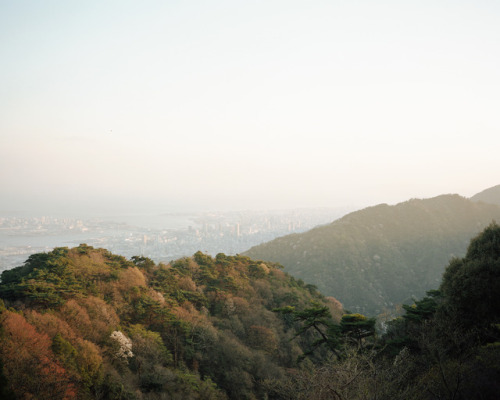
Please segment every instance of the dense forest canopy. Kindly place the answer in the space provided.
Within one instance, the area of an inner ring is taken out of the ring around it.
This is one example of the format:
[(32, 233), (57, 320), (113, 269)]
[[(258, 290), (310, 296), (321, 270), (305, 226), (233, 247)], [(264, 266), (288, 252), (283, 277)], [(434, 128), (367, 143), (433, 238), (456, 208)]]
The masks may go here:
[(3, 366), (4, 398), (33, 398), (170, 399), (243, 399), (266, 398), (265, 381), (284, 379), (287, 369), (297, 367), (297, 358), (307, 352), (315, 363), (327, 357), (327, 350), (319, 348), (312, 354), (317, 333), (311, 332), (295, 338), (299, 323), (272, 310), (282, 307), (306, 309), (313, 303), (323, 307), (330, 321), (339, 321), (342, 314), (340, 303), (321, 295), (314, 286), (288, 276), (279, 265), (253, 261), (247, 257), (219, 254), (214, 258), (200, 252), (167, 265), (157, 265), (146, 257), (134, 257), (130, 260), (86, 245), (73, 248), (57, 248), (50, 252), (32, 255), (23, 266), (3, 272), (0, 293), (2, 300), (0, 360)]
[(445, 195), (434, 198), (421, 200), (415, 199), (392, 206), (383, 204), (354, 212), (330, 224), (318, 227), (302, 234), (292, 234), (252, 248), (243, 254), (255, 259), (270, 260), (282, 264), (287, 272), (296, 277), (317, 285), (321, 292), (335, 297), (349, 310), (371, 315), (377, 315), (396, 306), (424, 296), (426, 291), (438, 287), (445, 266), (452, 257), (459, 257), (465, 254), (468, 241), (494, 220), (500, 221), (500, 207), (490, 204), (473, 202), (457, 195)]
[(84, 245), (72, 249), (58, 248), (49, 253), (31, 255), (23, 266), (2, 273), (0, 287), (0, 398), (5, 399), (250, 399), (316, 400), (379, 399), (419, 400), (497, 399), (500, 390), (500, 226), (492, 224), (471, 241), (466, 256), (450, 260), (441, 283), (424, 298), (404, 307), (404, 315), (387, 323), (385, 335), (375, 330), (375, 320), (358, 313), (344, 313), (336, 299), (324, 297), (314, 286), (288, 276), (278, 264), (255, 261), (247, 257), (219, 254), (214, 258), (200, 252), (167, 265), (157, 264), (145, 257), (126, 258)]

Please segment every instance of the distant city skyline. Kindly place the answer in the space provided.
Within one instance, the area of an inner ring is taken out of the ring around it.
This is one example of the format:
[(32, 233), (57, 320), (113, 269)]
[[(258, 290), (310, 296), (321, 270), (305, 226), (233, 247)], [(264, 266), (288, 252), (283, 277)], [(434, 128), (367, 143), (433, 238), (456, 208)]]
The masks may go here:
[(319, 207), (342, 207), (356, 209), (381, 203), (393, 204), (413, 198), (427, 198), (454, 192), (467, 197), (499, 183), (500, 117), (500, 51), (500, 3), (485, 0), (404, 2), (396, 1), (292, 1), (133, 2), (92, 0), (84, 2), (17, 1), (0, 3), (0, 188), (0, 213), (89, 215), (117, 213), (291, 209)]
[(331, 209), (317, 209), (317, 210), (254, 212), (202, 213), (187, 214), (110, 216), (103, 218), (78, 219), (69, 217), (40, 217), (0, 216), (0, 271), (23, 264), (31, 254), (50, 251), (55, 247), (74, 247), (82, 243), (96, 247), (100, 247), (129, 258), (136, 255), (143, 255), (158, 261), (168, 262), (181, 257), (193, 255), (197, 251), (203, 251), (213, 256), (221, 252), (229, 255), (233, 255), (247, 250), (253, 246), (286, 234), (301, 232), (332, 221), (345, 214), (339, 210)]

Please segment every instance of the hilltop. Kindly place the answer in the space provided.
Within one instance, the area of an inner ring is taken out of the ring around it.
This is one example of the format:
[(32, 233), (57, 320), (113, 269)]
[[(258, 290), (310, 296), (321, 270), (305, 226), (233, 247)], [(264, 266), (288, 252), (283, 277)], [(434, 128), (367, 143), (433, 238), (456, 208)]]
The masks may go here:
[(479, 193), (476, 194), (470, 198), (473, 201), (477, 202), (481, 202), (493, 204), (500, 205), (500, 185), (498, 185), (484, 190)]
[[(200, 252), (167, 264), (156, 264), (147, 257), (133, 257), (129, 260), (106, 250), (82, 245), (75, 248), (57, 248), (48, 253), (31, 255), (24, 265), (2, 273), (0, 290), (0, 339), (0, 382), (0, 398), (105, 399), (245, 399), (266, 398), (265, 380), (281, 381), (287, 369), (296, 368), (296, 358), (308, 350), (316, 339), (314, 335), (294, 340), (297, 322), (272, 310), (281, 307), (307, 308), (314, 303), (338, 321), (343, 313), (339, 303), (320, 294), (315, 287), (284, 273), (281, 266), (271, 263), (256, 262), (245, 256), (227, 256), (221, 253), (214, 258)], [(321, 360), (326, 354), (318, 351), (312, 360)]]
[(322, 293), (335, 296), (348, 310), (361, 312), (371, 315), (378, 314), (399, 304), (412, 302), (414, 298), (421, 298), (426, 291), (438, 286), (445, 266), (451, 258), (464, 256), (469, 240), (494, 220), (500, 220), (500, 207), (491, 204), (477, 203), (457, 195), (444, 195), (429, 199), (414, 199), (392, 206), (382, 204), (351, 213), (327, 225), (319, 226), (305, 233), (288, 235), (254, 247), (243, 253), (252, 258), (277, 262), (283, 265), (289, 274), (317, 285)]

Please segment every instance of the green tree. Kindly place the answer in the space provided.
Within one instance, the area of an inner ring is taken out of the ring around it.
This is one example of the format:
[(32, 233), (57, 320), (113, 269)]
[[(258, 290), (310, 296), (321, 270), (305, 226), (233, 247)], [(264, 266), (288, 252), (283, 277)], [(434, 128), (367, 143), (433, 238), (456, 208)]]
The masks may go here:
[(61, 362), (64, 366), (69, 367), (75, 367), (75, 359), (77, 355), (77, 351), (71, 344), (71, 343), (66, 340), (62, 337), (60, 333), (57, 333), (52, 340), (52, 344), (51, 348), (54, 354)]
[(291, 314), (295, 322), (299, 322), (300, 326), (295, 335), (295, 337), (306, 334), (308, 332), (312, 331), (316, 338), (311, 345), (311, 348), (305, 352), (301, 359), (308, 355), (312, 354), (320, 346), (324, 345), (338, 357), (340, 356), (339, 350), (341, 343), (339, 339), (339, 326), (334, 323), (332, 319), (331, 314), (328, 308), (314, 301), (311, 307), (301, 310), (296, 310), (295, 307), (288, 306), (283, 308), (275, 309), (275, 311), (285, 314)]
[(489, 330), (493, 323), (500, 323), (500, 226), (493, 222), (479, 235), (472, 240), (468, 248), (465, 258), (452, 260), (444, 273), (442, 283), (440, 288), (445, 298), (445, 304), (446, 312), (452, 317), (457, 325), (463, 329), (480, 328)]
[(141, 256), (133, 256), (131, 259), (134, 264), (138, 267), (147, 271), (147, 272), (151, 272), (155, 266), (155, 264), (153, 260), (147, 257)]
[(356, 313), (354, 314), (347, 314), (343, 315), (340, 324), (340, 329), (342, 334), (344, 334), (347, 339), (357, 344), (358, 350), (363, 348), (364, 339), (375, 335), (375, 325), (376, 321), (375, 318), (368, 318), (361, 314)]

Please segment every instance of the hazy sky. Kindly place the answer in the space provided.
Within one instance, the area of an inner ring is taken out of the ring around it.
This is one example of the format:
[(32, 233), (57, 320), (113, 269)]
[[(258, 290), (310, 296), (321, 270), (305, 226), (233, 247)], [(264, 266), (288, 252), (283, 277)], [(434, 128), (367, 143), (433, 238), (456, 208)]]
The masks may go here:
[(456, 192), (468, 196), (500, 182), (500, 4), (497, 0), (361, 1), (352, 0), (306, 1), (167, 1), (48, 1), (0, 1), (0, 210), (94, 210), (101, 206), (116, 209), (161, 207), (166, 210), (321, 207), (389, 203)]

